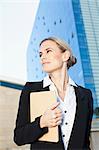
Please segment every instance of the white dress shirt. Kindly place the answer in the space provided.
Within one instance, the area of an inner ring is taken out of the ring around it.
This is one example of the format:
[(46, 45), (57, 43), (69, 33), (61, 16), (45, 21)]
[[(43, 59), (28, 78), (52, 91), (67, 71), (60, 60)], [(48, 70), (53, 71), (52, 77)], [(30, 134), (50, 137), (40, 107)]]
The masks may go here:
[(62, 113), (62, 123), (60, 125), (62, 134), (62, 138), (64, 145), (65, 150), (67, 150), (68, 144), (70, 137), (74, 121), (75, 117), (76, 107), (76, 98), (74, 88), (73, 86), (77, 86), (73, 80), (69, 77), (69, 81), (66, 88), (65, 96), (64, 101), (62, 101), (58, 94), (57, 90), (54, 84), (49, 77), (50, 76), (46, 76), (43, 81), (43, 87), (45, 87), (49, 85), (50, 85), (49, 87), (50, 91), (54, 91), (56, 93), (57, 97), (57, 101), (61, 102), (60, 103), (59, 108), (61, 109)]

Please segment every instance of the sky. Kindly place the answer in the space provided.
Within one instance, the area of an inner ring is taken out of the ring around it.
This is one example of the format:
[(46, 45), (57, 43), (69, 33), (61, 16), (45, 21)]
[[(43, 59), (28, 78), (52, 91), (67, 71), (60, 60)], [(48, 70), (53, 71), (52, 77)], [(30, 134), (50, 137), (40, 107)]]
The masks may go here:
[(36, 14), (39, 4), (39, 0), (15, 0), (0, 0), (0, 43), (0, 79), (2, 80), (9, 81), (17, 83), (22, 83), (26, 81), (27, 80), (26, 65), (26, 53), (31, 33), (35, 19)]

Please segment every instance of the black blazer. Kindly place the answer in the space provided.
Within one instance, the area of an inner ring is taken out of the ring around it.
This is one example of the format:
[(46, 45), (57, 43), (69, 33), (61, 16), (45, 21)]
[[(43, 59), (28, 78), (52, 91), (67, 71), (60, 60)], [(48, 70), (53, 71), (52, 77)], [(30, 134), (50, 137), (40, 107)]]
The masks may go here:
[[(22, 91), (20, 98), (18, 112), (16, 122), (16, 126), (14, 132), (14, 140), (16, 144), (20, 146), (26, 144), (30, 144), (31, 146), (30, 150), (64, 150), (64, 146), (62, 141), (60, 125), (59, 128), (59, 140), (57, 143), (51, 142), (38, 141), (38, 138), (48, 132), (48, 128), (40, 128), (39, 124), (40, 118), (41, 117), (36, 118), (34, 122), (31, 123), (30, 120), (30, 93), (34, 91), (47, 91), (49, 90), (49, 86), (45, 88), (43, 88), (43, 83), (42, 81), (40, 82), (27, 82)], [(73, 126), (67, 150), (88, 150), (90, 149), (89, 145), (90, 145), (89, 139), (90, 133), (91, 124), (93, 111), (93, 101), (91, 91), (80, 86), (76, 87), (74, 86), (76, 97), (76, 101), (77, 105), (76, 108), (76, 112)]]

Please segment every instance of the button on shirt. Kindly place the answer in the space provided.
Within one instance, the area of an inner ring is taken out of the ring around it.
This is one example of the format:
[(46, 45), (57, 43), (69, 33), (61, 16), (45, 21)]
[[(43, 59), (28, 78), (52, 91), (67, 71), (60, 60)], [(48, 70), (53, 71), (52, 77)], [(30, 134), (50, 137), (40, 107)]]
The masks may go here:
[(49, 77), (50, 76), (46, 76), (43, 81), (43, 87), (45, 87), (49, 85), (49, 87), (50, 91), (54, 91), (56, 93), (57, 97), (57, 101), (61, 102), (60, 103), (60, 105), (58, 107), (61, 109), (62, 113), (62, 122), (60, 126), (61, 128), (62, 138), (64, 145), (65, 150), (67, 150), (68, 145), (72, 129), (75, 117), (76, 109), (76, 98), (74, 88), (73, 86), (77, 86), (73, 80), (69, 77), (69, 82), (68, 82), (65, 94), (64, 101), (62, 101), (58, 94), (57, 90), (54, 84)]

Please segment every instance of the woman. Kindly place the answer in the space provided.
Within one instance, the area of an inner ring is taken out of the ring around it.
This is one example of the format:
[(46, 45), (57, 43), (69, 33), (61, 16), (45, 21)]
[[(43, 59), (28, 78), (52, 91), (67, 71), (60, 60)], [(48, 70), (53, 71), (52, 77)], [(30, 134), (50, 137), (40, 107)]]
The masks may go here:
[[(38, 82), (27, 82), (22, 91), (20, 98), (20, 100), (18, 112), (16, 123), (16, 127), (14, 131), (14, 140), (17, 145), (31, 144), (31, 150), (48, 150), (46, 149), (53, 150), (89, 150), (90, 148), (90, 144), (89, 140), (91, 124), (93, 111), (93, 101), (91, 91), (82, 87), (77, 85), (68, 75), (67, 70), (76, 63), (76, 58), (72, 55), (72, 51), (66, 43), (60, 39), (52, 37), (45, 39), (40, 43), (40, 52), (39, 52), (41, 60), (41, 63), (44, 71), (48, 73), (48, 76), (43, 79), (45, 80)], [(44, 114), (43, 114), (35, 119), (31, 124), (30, 119), (30, 100), (29, 102), (31, 92), (45, 91), (49, 91), (47, 90), (54, 91), (55, 91), (57, 96), (57, 102), (52, 105), (49, 109), (45, 110)], [(56, 142), (39, 141), (38, 139), (48, 132), (48, 128), (52, 128), (56, 126), (58, 126), (59, 137), (59, 141), (55, 143)]]

